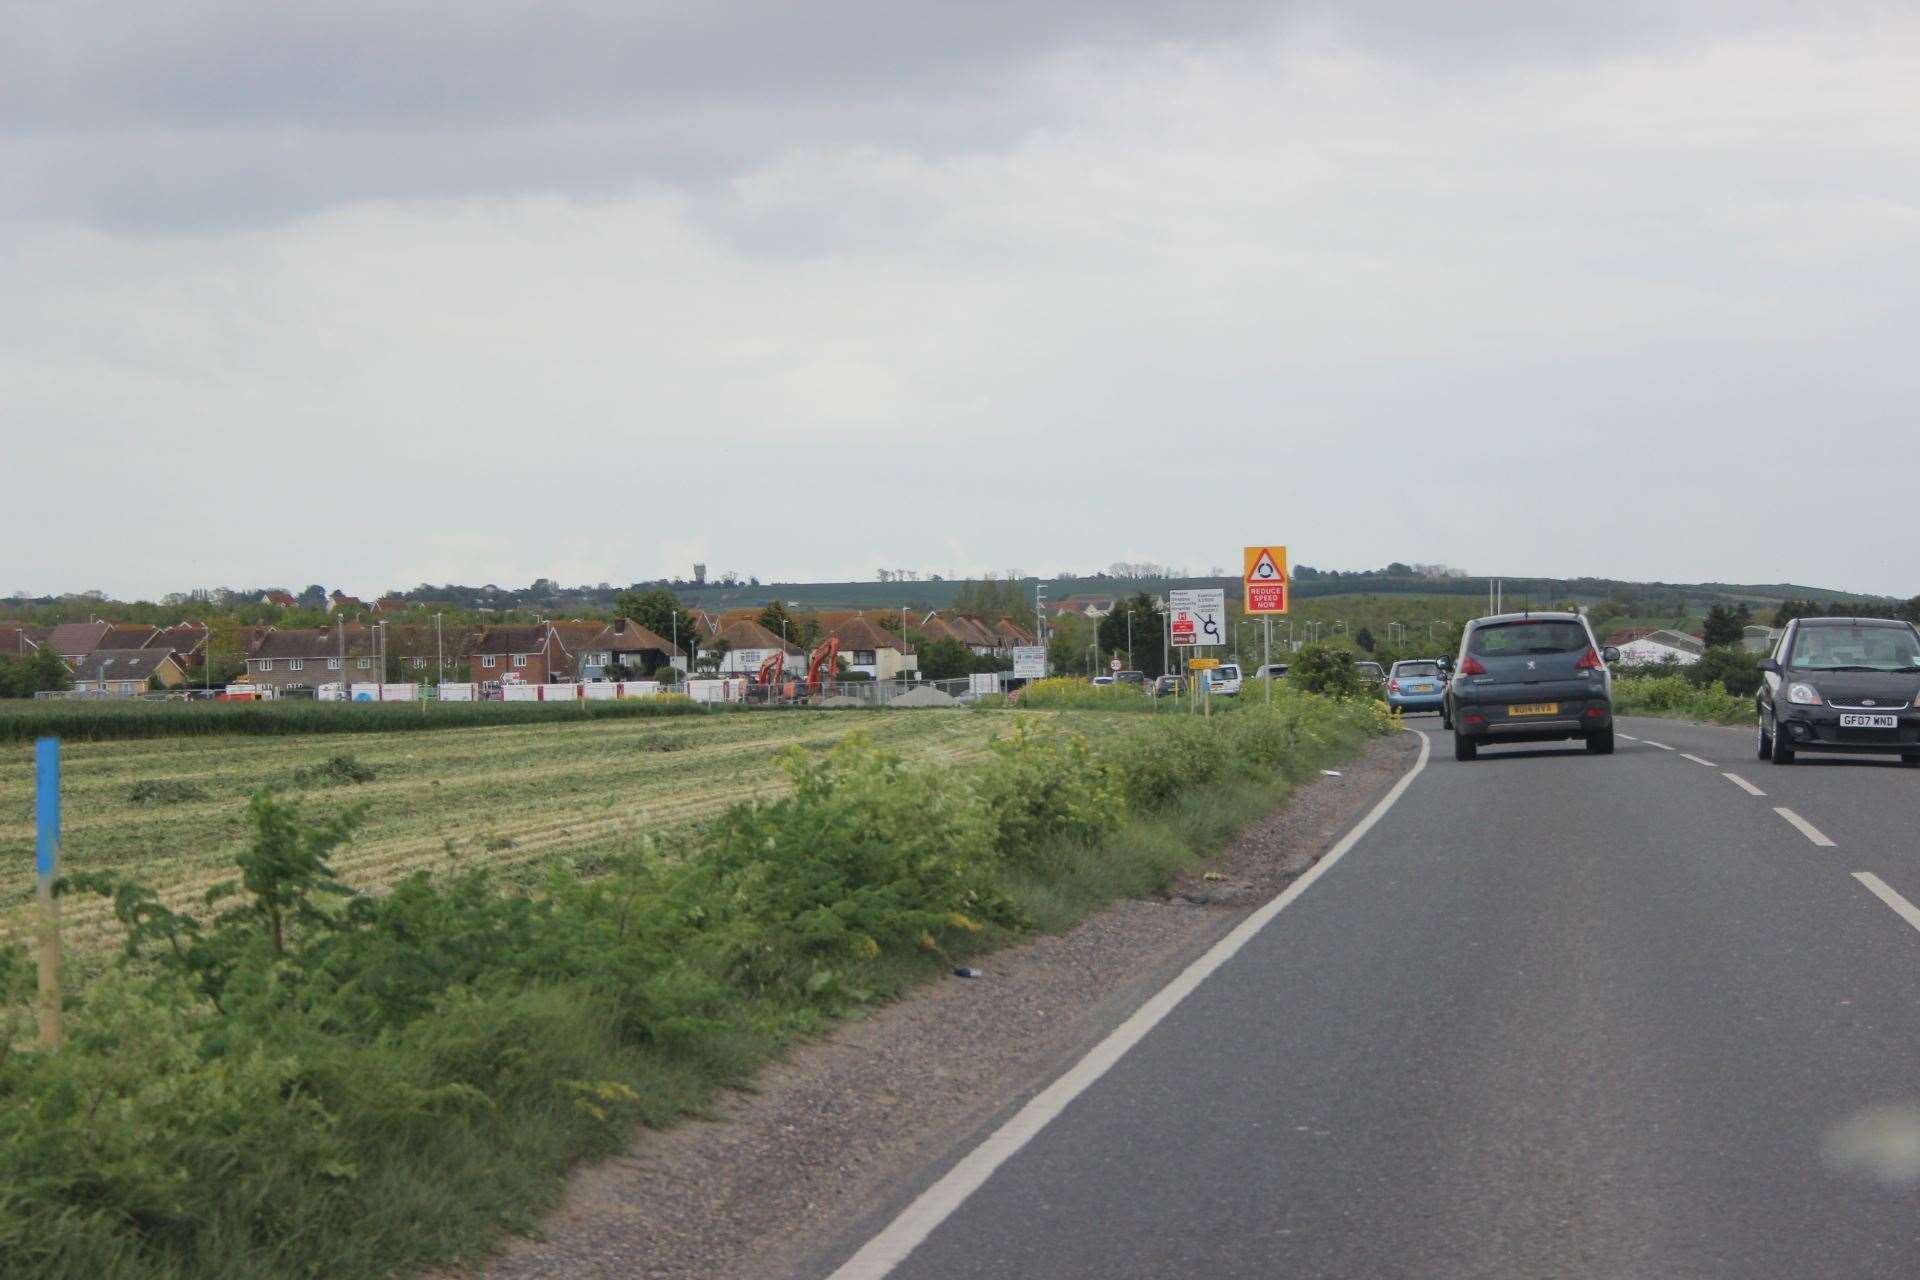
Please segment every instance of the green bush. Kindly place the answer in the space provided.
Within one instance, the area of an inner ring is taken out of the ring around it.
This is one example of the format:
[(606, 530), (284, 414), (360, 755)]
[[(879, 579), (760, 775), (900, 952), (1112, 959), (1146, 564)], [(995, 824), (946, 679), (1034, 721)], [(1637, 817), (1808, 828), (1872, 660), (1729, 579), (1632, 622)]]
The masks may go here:
[(1745, 724), (1751, 722), (1755, 713), (1750, 697), (1736, 697), (1717, 685), (1699, 688), (1681, 675), (1618, 677), (1614, 683), (1614, 703), (1617, 714), (1662, 716), (1725, 724)]
[(540, 893), (517, 892), (478, 870), (442, 877), (417, 872), (376, 897), (341, 884), (332, 862), (354, 832), (358, 807), (320, 819), (268, 791), (253, 797), (236, 879), (209, 892), (204, 908), (174, 910), (138, 881), (74, 876), (61, 891), (108, 894), (127, 941), (122, 967), (81, 994), (61, 1054), (20, 1049), (31, 973), (21, 950), (0, 951), (0, 1255), (10, 1273), (112, 1280), (270, 1275), (385, 1276), (479, 1254), (502, 1229), (531, 1230), (571, 1161), (618, 1149), (635, 1121), (660, 1125), (703, 1105), (715, 1087), (741, 1083), (785, 1041), (1042, 918), (1058, 925), (1112, 893), (1147, 891), (1273, 801), (1274, 789), (1393, 724), (1378, 703), (1277, 690), (1275, 700), (1199, 717), (1141, 717), (1099, 740), (1023, 728), (972, 765), (914, 768), (856, 736), (821, 755), (788, 750), (789, 797), (737, 807), (670, 850), (646, 841), (598, 860), (591, 880), (556, 862)]
[(1355, 659), (1351, 650), (1331, 645), (1306, 645), (1295, 653), (1288, 672), (1288, 681), (1302, 691), (1339, 698), (1372, 697), (1375, 687), (1354, 666)]
[(1734, 647), (1714, 647), (1706, 650), (1699, 661), (1680, 668), (1680, 673), (1698, 689), (1718, 688), (1735, 697), (1751, 697), (1761, 685), (1762, 679), (1758, 664), (1764, 656)]

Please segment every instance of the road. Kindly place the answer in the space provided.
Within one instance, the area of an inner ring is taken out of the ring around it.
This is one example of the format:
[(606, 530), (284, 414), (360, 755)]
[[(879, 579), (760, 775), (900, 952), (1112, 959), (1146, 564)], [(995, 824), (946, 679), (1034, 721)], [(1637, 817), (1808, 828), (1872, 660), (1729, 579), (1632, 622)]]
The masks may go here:
[(1576, 747), (1501, 748), (1461, 765), (1431, 716), (1411, 719), (1433, 746), (1425, 767), (1368, 831), (1082, 1090), (1028, 1107), (1025, 1130), (967, 1158), (992, 1172), (973, 1188), (953, 1169), (914, 1207), (841, 1265), (836, 1280), (1169, 1280), (1174, 1277), (1455, 1278), (1920, 1277), (1920, 856), (1920, 768), (1822, 756), (1781, 768), (1755, 760), (1751, 732), (1625, 719), (1616, 755), (1592, 758)]

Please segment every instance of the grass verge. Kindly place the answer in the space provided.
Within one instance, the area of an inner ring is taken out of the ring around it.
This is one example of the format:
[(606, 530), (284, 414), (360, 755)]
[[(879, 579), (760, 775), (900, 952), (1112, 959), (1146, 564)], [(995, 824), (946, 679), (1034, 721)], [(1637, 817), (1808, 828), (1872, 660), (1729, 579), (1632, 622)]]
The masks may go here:
[(635, 1122), (658, 1126), (702, 1109), (719, 1086), (743, 1083), (786, 1044), (978, 952), (1037, 929), (1061, 929), (1113, 897), (1150, 890), (1223, 843), (1312, 771), (1346, 757), (1393, 723), (1379, 704), (1292, 693), (1204, 720), (1146, 717), (1098, 739), (1026, 726), (967, 765), (916, 765), (860, 739), (784, 757), (792, 794), (770, 803), (736, 805), (671, 849), (646, 838), (606, 852), (590, 880), (556, 864), (537, 892), (522, 892), (484, 871), (407, 877), (380, 897), (355, 893), (331, 865), (359, 819), (354, 808), (315, 818), (269, 791), (254, 796), (236, 884), (215, 888), (204, 913), (173, 910), (138, 882), (102, 874), (68, 886), (107, 894), (129, 939), (125, 961), (73, 1004), (68, 1048), (52, 1055), (23, 1048), (29, 975), (22, 950), (0, 956), (0, 1252), (10, 1274), (62, 1277), (380, 1276), (483, 1254), (501, 1231), (532, 1227), (575, 1161), (619, 1149)]
[(1678, 676), (1620, 677), (1614, 682), (1614, 707), (1616, 714), (1668, 718), (1736, 726), (1751, 724), (1755, 714), (1751, 701), (1728, 693), (1718, 684), (1698, 687)]

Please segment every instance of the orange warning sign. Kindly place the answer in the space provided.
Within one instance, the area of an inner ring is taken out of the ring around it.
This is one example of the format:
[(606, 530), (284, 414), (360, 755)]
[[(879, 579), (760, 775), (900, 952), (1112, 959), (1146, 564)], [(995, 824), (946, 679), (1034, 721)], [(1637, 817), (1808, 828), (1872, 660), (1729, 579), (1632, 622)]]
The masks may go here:
[(1286, 548), (1282, 546), (1248, 546), (1243, 551), (1245, 613), (1250, 616), (1288, 614), (1288, 586)]

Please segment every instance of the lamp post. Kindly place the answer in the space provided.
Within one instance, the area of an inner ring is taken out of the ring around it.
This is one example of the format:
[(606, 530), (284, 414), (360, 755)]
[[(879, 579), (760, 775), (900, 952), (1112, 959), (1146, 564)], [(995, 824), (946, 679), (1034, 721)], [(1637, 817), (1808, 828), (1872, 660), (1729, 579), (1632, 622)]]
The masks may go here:
[(442, 628), (442, 613), (437, 611), (434, 615), (436, 634), (436, 660), (437, 678), (436, 685), (445, 682), (444, 651)]
[(1127, 666), (1129, 670), (1134, 670), (1132, 630), (1134, 611), (1130, 608), (1126, 613), (1127, 627)]

